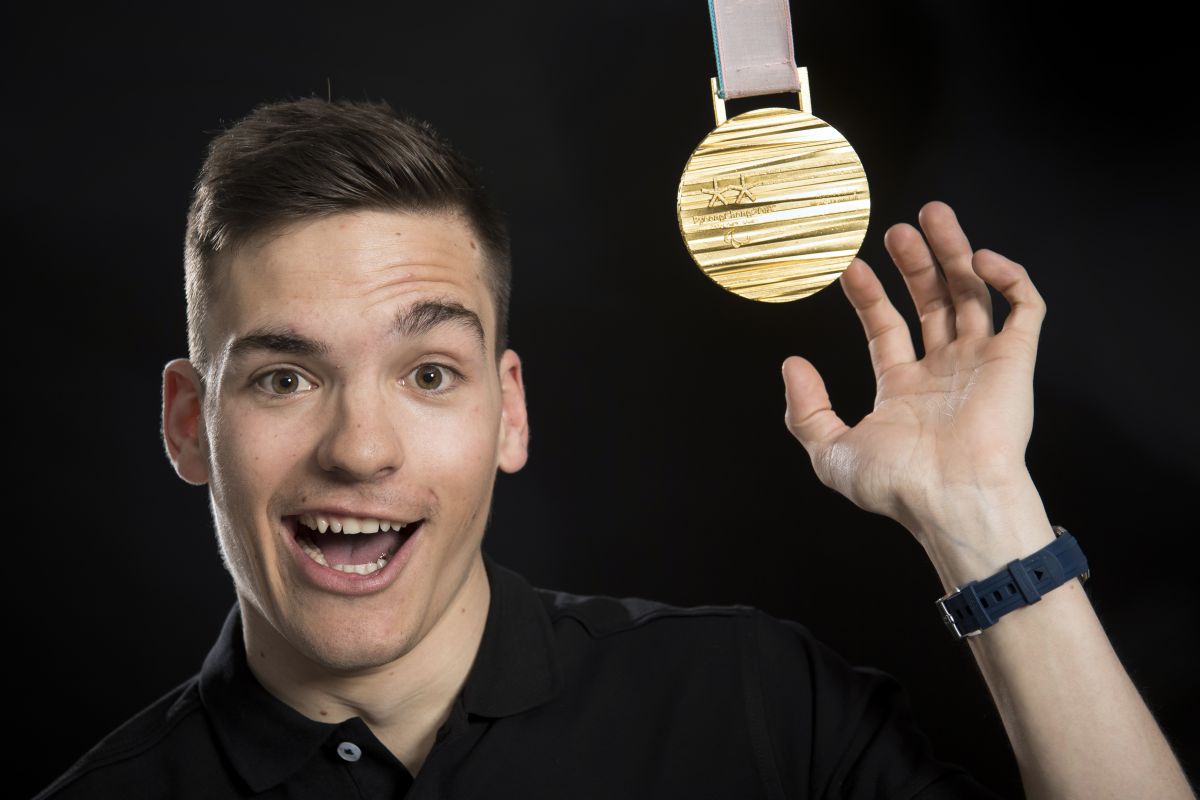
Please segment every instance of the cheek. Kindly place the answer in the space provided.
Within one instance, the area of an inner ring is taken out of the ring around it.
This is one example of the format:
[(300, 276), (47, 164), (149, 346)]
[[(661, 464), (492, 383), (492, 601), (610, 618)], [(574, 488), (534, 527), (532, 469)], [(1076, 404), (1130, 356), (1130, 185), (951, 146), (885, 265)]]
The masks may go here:
[(485, 479), (494, 474), (497, 457), (496, 429), (485, 406), (472, 404), (463, 414), (427, 418), (420, 427), (421, 435), (414, 438), (405, 459), (412, 459), (418, 463), (417, 473), (427, 470), (440, 478), (430, 483), (454, 486), (460, 493), (477, 494), (486, 490)]
[(234, 410), (223, 414), (213, 436), (213, 458), (216, 475), (226, 497), (232, 501), (231, 510), (261, 499), (258, 495), (268, 493), (279, 483), (286, 466), (297, 459), (302, 446), (296, 439), (296, 424), (269, 414), (247, 414)]

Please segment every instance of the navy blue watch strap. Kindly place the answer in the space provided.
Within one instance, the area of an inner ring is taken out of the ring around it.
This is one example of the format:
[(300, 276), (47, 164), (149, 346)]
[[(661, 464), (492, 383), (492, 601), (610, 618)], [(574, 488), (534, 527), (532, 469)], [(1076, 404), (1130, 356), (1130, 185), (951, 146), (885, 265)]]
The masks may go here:
[(1055, 540), (1030, 556), (1010, 562), (1005, 569), (983, 580), (973, 581), (937, 600), (944, 623), (958, 639), (978, 634), (995, 623), (1002, 616), (1018, 608), (1038, 602), (1045, 593), (1077, 577), (1083, 582), (1090, 576), (1087, 561), (1077, 541), (1064, 527), (1054, 526)]

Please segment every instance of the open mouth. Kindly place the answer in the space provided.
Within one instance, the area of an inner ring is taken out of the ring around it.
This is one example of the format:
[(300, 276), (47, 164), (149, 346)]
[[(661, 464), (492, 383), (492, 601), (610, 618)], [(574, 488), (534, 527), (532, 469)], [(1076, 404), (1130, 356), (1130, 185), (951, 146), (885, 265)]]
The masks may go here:
[(398, 529), (380, 529), (378, 525), (370, 526), (376, 530), (349, 533), (340, 525), (327, 527), (325, 533), (313, 528), (315, 522), (310, 515), (291, 515), (283, 518), (285, 524), (291, 531), (301, 549), (310, 559), (324, 567), (345, 573), (361, 575), (369, 575), (384, 568), (406, 542), (424, 524), (424, 519), (409, 523)]

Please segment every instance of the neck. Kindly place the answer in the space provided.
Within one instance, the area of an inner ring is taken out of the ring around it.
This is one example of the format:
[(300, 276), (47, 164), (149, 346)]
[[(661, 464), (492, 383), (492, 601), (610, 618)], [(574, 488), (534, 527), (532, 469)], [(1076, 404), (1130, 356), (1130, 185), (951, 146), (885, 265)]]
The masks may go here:
[(354, 673), (334, 672), (296, 650), (252, 604), (240, 599), (246, 652), (270, 654), (268, 658), (248, 658), (251, 669), (261, 684), (272, 694), (308, 718), (334, 724), (358, 715), (415, 776), (433, 744), (439, 727), (445, 722), (474, 662), (481, 640), (492, 595), (481, 556), (477, 552), (466, 579), (429, 631), (404, 655), (388, 663)]

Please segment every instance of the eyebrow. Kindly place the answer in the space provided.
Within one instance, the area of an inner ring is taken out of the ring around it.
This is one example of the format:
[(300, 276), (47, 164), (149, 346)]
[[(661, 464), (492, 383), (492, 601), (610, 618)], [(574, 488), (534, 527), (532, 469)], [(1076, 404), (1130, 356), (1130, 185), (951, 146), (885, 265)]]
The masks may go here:
[[(438, 327), (457, 326), (464, 328), (471, 333), (481, 355), (486, 357), (486, 343), (483, 325), (478, 314), (452, 299), (441, 298), (424, 300), (398, 310), (393, 320), (390, 336), (400, 338), (417, 338)], [(228, 348), (228, 360), (236, 361), (253, 352), (265, 351), (306, 356), (328, 356), (332, 349), (328, 343), (294, 332), (286, 326), (268, 325), (256, 329), (236, 339)]]

